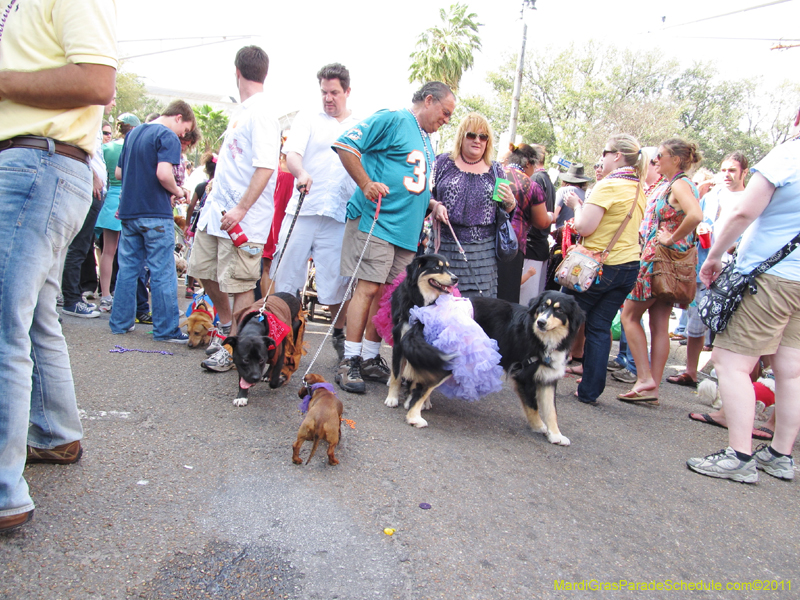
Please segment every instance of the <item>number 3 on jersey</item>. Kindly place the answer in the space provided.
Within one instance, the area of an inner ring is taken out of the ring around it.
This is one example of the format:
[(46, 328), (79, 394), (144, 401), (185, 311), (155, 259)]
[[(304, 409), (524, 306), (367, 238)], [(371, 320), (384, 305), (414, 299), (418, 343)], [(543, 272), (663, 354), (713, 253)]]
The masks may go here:
[(424, 154), (418, 150), (414, 150), (407, 155), (407, 163), (416, 165), (413, 172), (415, 177), (406, 176), (403, 180), (404, 185), (408, 191), (415, 194), (419, 194), (426, 189), (426, 167)]

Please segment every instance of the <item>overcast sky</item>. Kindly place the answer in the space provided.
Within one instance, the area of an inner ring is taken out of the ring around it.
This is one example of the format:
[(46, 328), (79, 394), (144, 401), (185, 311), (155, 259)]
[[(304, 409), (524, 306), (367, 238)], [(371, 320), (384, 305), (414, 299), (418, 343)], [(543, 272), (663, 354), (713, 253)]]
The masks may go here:
[[(182, 90), (237, 96), (232, 65), (237, 48), (250, 43), (263, 47), (271, 57), (266, 89), (279, 115), (320, 102), (315, 73), (324, 63), (341, 62), (350, 69), (352, 78), (351, 108), (364, 116), (380, 108), (408, 106), (414, 87), (407, 82), (409, 58), (419, 33), (438, 22), (438, 8), (450, 6), (451, 0), (413, 0), (405, 4), (362, 0), (273, 2), (269, 0), (118, 0), (120, 55), (126, 56), (197, 44), (201, 40), (176, 40), (185, 36), (256, 35), (252, 40), (223, 43), (128, 60), (123, 69), (139, 74), (148, 84)], [(759, 9), (687, 25), (682, 24), (768, 3), (772, 0), (674, 0), (670, 2), (645, 0), (537, 0), (537, 10), (525, 10), (529, 53), (591, 39), (612, 46), (642, 49), (656, 47), (687, 65), (698, 59), (715, 61), (725, 78), (764, 76), (766, 87), (789, 77), (797, 81), (800, 64), (800, 49), (770, 50), (773, 40), (749, 41), (741, 38), (800, 38), (800, 0), (792, 0)], [(475, 68), (463, 77), (461, 93), (488, 93), (484, 75), (519, 50), (521, 37), (520, 2), (503, 0), (472, 0), (467, 3), (481, 23), (482, 51), (477, 55)], [(144, 38), (164, 38), (159, 42), (126, 42)]]

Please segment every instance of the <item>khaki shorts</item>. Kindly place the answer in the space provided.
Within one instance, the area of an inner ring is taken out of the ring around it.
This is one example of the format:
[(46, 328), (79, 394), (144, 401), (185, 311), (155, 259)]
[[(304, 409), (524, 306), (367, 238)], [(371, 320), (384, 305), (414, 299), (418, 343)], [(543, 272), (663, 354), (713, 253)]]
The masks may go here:
[(758, 293), (753, 296), (746, 292), (741, 303), (733, 315), (726, 329), (715, 337), (714, 345), (742, 355), (755, 357), (774, 354), (780, 345), (800, 350), (800, 283), (768, 274), (757, 277)]
[[(406, 267), (414, 258), (415, 252), (398, 247), (373, 235), (370, 240), (355, 278), (381, 284), (392, 282)], [(351, 277), (355, 269), (369, 234), (359, 231), (358, 226), (360, 219), (352, 219), (347, 221), (345, 229), (341, 255), (340, 274), (345, 277)]]
[(264, 245), (247, 242), (238, 248), (234, 246), (231, 240), (208, 234), (204, 231), (197, 231), (188, 266), (188, 275), (198, 279), (212, 280), (219, 283), (220, 290), (225, 293), (236, 294), (253, 290), (256, 282), (261, 276), (261, 258)]

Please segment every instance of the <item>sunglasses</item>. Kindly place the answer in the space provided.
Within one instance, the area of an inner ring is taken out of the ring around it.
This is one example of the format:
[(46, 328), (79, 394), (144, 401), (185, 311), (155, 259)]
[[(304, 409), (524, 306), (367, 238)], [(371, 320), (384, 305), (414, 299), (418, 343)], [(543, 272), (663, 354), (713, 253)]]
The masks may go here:
[(658, 153), (655, 158), (659, 160), (666, 157), (670, 157), (673, 155), (666, 154), (668, 155), (661, 154), (663, 153)]
[(105, 131), (105, 130), (101, 133), (104, 135), (108, 135), (108, 136), (112, 135), (112, 132), (110, 131)]
[(652, 159), (649, 161), (650, 165), (655, 166), (656, 166), (656, 160), (654, 159)]
[(602, 157), (604, 158), (607, 154), (611, 153), (615, 153), (618, 151), (614, 150), (606, 150), (605, 148), (602, 152)]
[(470, 140), (475, 140), (476, 138), (483, 142), (487, 141), (489, 139), (489, 135), (485, 133), (480, 133), (480, 134), (473, 132), (467, 132), (465, 135), (466, 138)]

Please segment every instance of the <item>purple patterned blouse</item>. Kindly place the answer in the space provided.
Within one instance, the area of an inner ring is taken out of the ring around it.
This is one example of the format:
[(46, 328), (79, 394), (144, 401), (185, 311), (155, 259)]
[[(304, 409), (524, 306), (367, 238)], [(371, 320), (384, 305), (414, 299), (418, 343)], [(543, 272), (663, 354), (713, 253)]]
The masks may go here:
[[(494, 238), (496, 231), (495, 219), (498, 203), (492, 200), (496, 178), (495, 173), (496, 165), (485, 174), (467, 173), (458, 168), (450, 157), (449, 152), (436, 157), (434, 168), (434, 182), (432, 192), (432, 197), (443, 204), (447, 209), (450, 222), (457, 237), (462, 244), (483, 241)], [(452, 242), (451, 235), (447, 227), (441, 227), (442, 238)]]

